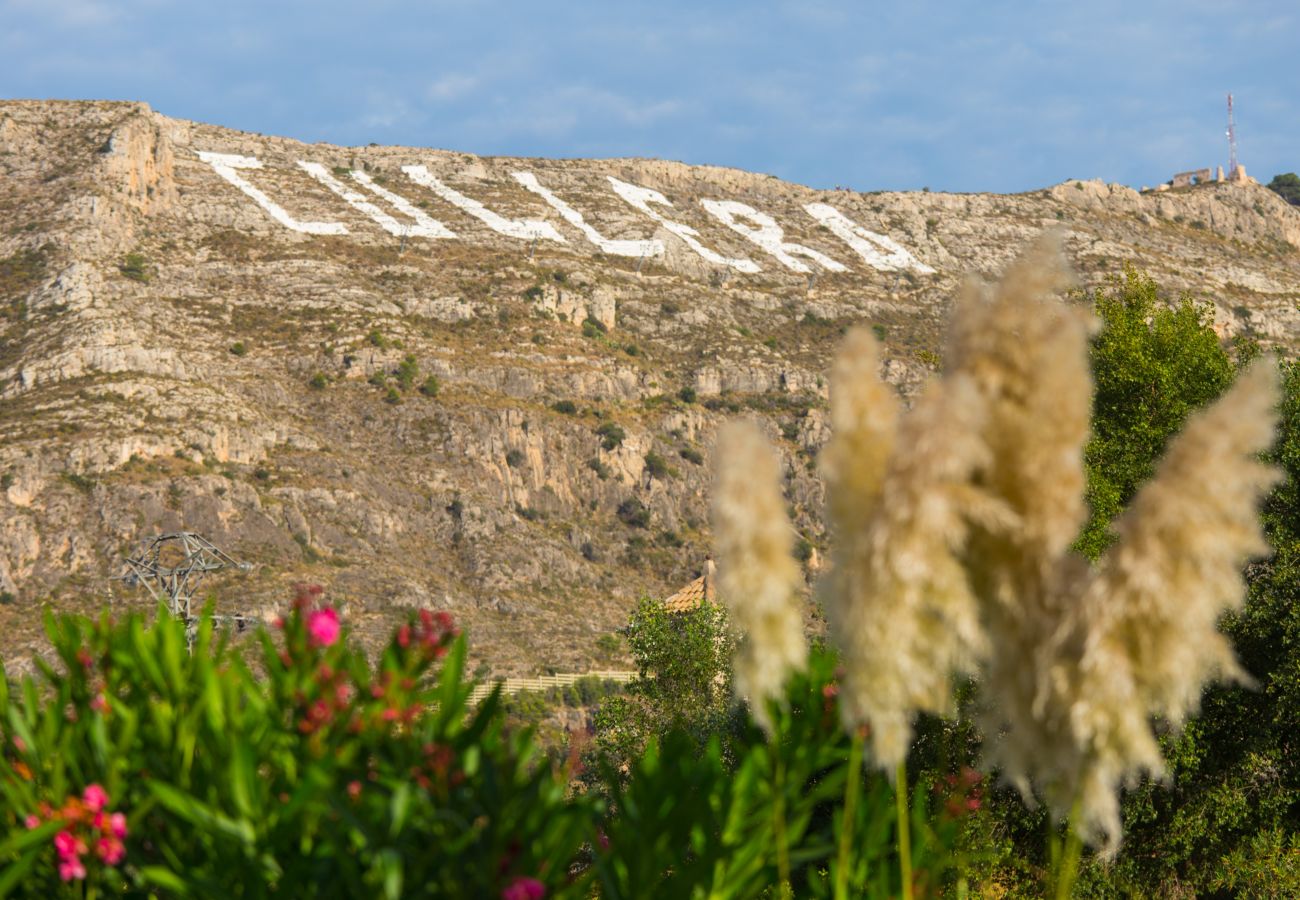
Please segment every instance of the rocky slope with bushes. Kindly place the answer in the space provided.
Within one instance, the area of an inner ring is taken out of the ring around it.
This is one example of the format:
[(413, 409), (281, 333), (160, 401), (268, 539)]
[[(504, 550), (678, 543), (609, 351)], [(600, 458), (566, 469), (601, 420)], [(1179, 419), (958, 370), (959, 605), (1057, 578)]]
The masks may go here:
[(363, 633), (382, 634), (411, 606), (449, 609), (469, 631), (474, 659), (499, 674), (615, 664), (620, 653), (608, 639), (641, 595), (664, 595), (697, 574), (708, 551), (708, 491), (714, 429), (729, 415), (755, 414), (785, 454), (788, 502), (811, 575), (826, 541), (815, 458), (827, 437), (825, 371), (840, 334), (857, 323), (873, 327), (886, 344), (887, 378), (910, 394), (935, 366), (946, 309), (968, 273), (993, 275), (1041, 229), (1060, 227), (1083, 288), (1097, 285), (1131, 261), (1165, 285), (1212, 303), (1224, 339), (1243, 334), (1288, 351), (1300, 338), (1300, 211), (1259, 185), (1208, 185), (1151, 194), (1089, 180), (1013, 195), (817, 191), (758, 174), (654, 160), (518, 160), (425, 149), (313, 145), (168, 118), (132, 103), (2, 101), (0, 111), (0, 651), (11, 670), (25, 668), (40, 645), (40, 608), (131, 608), (152, 602), (111, 578), (140, 538), (177, 529), (200, 532), (254, 569), (213, 582), (219, 611), (273, 615), (296, 580), (322, 583)]

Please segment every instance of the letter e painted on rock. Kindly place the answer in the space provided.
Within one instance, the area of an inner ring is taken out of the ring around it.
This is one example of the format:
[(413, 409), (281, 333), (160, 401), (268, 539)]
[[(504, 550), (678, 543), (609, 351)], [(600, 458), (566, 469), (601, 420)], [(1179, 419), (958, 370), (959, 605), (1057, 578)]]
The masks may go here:
[(562, 243), (567, 243), (551, 224), (543, 221), (507, 219), (488, 209), (481, 203), (463, 195), (446, 185), (421, 165), (402, 166), (402, 171), (418, 184), (430, 189), (442, 199), (482, 222), (492, 230), (502, 235), (525, 240), (546, 239)]
[(739, 271), (752, 274), (760, 271), (760, 267), (750, 259), (736, 259), (725, 257), (704, 246), (697, 240), (698, 231), (684, 224), (667, 219), (651, 207), (652, 202), (672, 209), (672, 204), (658, 191), (623, 182), (611, 176), (607, 176), (615, 192), (632, 206), (656, 221), (687, 244), (692, 250), (709, 262), (730, 267)]
[(910, 252), (889, 237), (872, 232), (858, 225), (834, 208), (826, 204), (815, 203), (805, 205), (805, 210), (815, 219), (848, 244), (866, 263), (879, 270), (888, 271), (912, 269), (925, 274), (934, 273), (934, 269), (917, 260)]
[(613, 240), (605, 238), (593, 227), (587, 223), (581, 213), (570, 206), (539, 182), (535, 175), (529, 172), (520, 171), (512, 173), (512, 177), (526, 189), (540, 196), (570, 224), (577, 229), (602, 252), (612, 255), (637, 258), (644, 257), (656, 257), (665, 254), (662, 242), (656, 239), (644, 240)]
[[(771, 217), (741, 202), (705, 199), (700, 202), (704, 208), (730, 229), (740, 234), (774, 256), (786, 267), (796, 272), (808, 273), (812, 270), (806, 265), (793, 257), (800, 256), (810, 259), (830, 272), (847, 272), (845, 266), (817, 251), (799, 244), (783, 242), (784, 232)], [(744, 225), (737, 219), (745, 219), (757, 226), (752, 228)]]
[(204, 151), (199, 151), (197, 156), (212, 167), (216, 173), (253, 200), (274, 219), (295, 232), (318, 235), (342, 235), (348, 233), (348, 229), (340, 222), (305, 222), (297, 220), (265, 194), (238, 174), (237, 169), (259, 169), (264, 166), (257, 158)]

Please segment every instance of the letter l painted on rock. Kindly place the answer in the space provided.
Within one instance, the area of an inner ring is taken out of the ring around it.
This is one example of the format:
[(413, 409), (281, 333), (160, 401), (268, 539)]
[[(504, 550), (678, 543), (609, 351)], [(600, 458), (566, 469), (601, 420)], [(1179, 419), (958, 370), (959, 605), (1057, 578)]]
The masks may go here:
[(567, 243), (551, 224), (543, 221), (507, 219), (488, 209), (481, 203), (455, 191), (429, 172), (424, 165), (402, 166), (402, 171), (418, 184), (428, 188), (441, 198), (482, 222), (494, 231), (503, 235), (525, 240), (542, 238), (562, 243)]
[(341, 235), (350, 233), (344, 224), (336, 222), (305, 222), (297, 220), (260, 190), (239, 175), (236, 169), (262, 169), (263, 165), (260, 160), (252, 157), (204, 151), (198, 151), (199, 158), (210, 165), (217, 174), (252, 199), (274, 219), (295, 232), (318, 235)]

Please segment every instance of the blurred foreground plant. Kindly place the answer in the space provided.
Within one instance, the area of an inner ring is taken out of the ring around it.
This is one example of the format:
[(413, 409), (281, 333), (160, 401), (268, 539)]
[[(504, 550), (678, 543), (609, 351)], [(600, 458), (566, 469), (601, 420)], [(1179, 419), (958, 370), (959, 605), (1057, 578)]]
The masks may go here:
[[(423, 612), (398, 629), (372, 665), (347, 639), (335, 609), (320, 605), (319, 589), (302, 589), (280, 626), (281, 638), (263, 634), (252, 666), (203, 622), (193, 655), (187, 653), (183, 625), (162, 612), (154, 622), (46, 618), (58, 662), (41, 664), (41, 677), (0, 689), (0, 895), (81, 896), (81, 892), (152, 893), (202, 897), (261, 896), (368, 897), (431, 896), (525, 897), (583, 895), (569, 871), (594, 822), (594, 804), (566, 798), (566, 776), (541, 761), (527, 734), (504, 733), (496, 693), (472, 709), (463, 675), (465, 644), (446, 616)], [(89, 831), (105, 798), (113, 798), (106, 836), (122, 842), (97, 853)]]
[[(1091, 383), (1087, 354), (1088, 317), (1052, 298), (1071, 283), (1056, 239), (1048, 236), (1010, 267), (997, 287), (970, 282), (955, 310), (942, 377), (925, 388), (908, 414), (899, 416), (897, 399), (878, 378), (876, 341), (866, 331), (851, 333), (833, 371), (831, 412), (834, 434), (823, 455), (835, 547), (822, 597), (845, 670), (841, 708), (850, 733), (870, 725), (871, 762), (895, 779), (902, 822), (908, 788), (904, 767), (917, 713), (948, 714), (954, 709), (952, 678), (976, 677), (985, 709), (985, 752), (1027, 799), (1042, 795), (1056, 819), (1069, 821), (1069, 839), (1057, 867), (1057, 896), (1069, 896), (1083, 839), (1113, 852), (1120, 840), (1118, 789), (1164, 767), (1151, 717), (1179, 724), (1195, 709), (1206, 681), (1242, 675), (1226, 639), (1215, 629), (1219, 615), (1242, 604), (1241, 564), (1265, 551), (1255, 507), (1277, 473), (1257, 459), (1272, 443), (1277, 399), (1275, 364), (1258, 360), (1220, 401), (1192, 418), (1116, 527), (1117, 541), (1094, 566), (1071, 549), (1085, 520), (1083, 449), (1089, 430)], [(766, 531), (733, 509), (717, 519), (720, 548), (761, 540)], [(750, 516), (771, 516), (763, 485), (755, 483)], [(906, 828), (898, 832), (904, 895), (908, 893)], [(738, 619), (753, 590), (726, 599)], [(754, 546), (729, 554), (739, 562), (761, 557)], [(769, 656), (774, 668), (786, 665), (779, 650)]]

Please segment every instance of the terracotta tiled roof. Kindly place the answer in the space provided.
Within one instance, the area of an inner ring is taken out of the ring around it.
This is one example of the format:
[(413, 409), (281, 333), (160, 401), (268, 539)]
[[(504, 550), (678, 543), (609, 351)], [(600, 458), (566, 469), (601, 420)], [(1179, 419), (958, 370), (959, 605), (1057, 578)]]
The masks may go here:
[(706, 599), (711, 603), (714, 599), (714, 566), (712, 560), (707, 560), (704, 574), (694, 580), (663, 601), (664, 609), (671, 613), (677, 613), (689, 611), (698, 608)]

